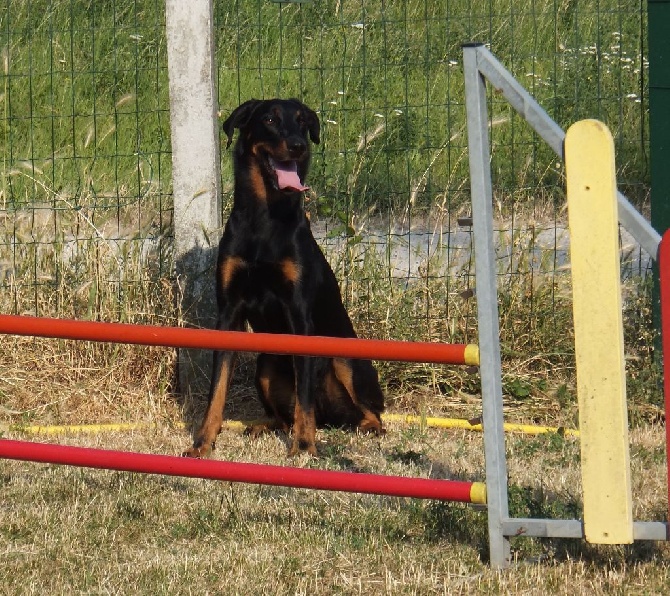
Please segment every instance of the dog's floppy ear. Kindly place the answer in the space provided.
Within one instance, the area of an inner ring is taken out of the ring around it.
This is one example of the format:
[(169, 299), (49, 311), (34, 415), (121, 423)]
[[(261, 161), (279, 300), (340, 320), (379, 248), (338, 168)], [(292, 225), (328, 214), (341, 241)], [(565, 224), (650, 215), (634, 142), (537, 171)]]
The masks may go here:
[(309, 134), (311, 141), (316, 144), (320, 144), (320, 122), (317, 114), (312, 110), (303, 104), (303, 108), (305, 111)]
[(305, 104), (296, 98), (292, 98), (290, 101), (294, 102), (299, 108), (304, 115), (304, 120), (307, 125), (311, 141), (316, 144), (320, 144), (320, 122), (317, 114)]
[(232, 142), (235, 128), (243, 128), (249, 121), (256, 108), (263, 102), (261, 100), (251, 99), (243, 103), (235, 109), (222, 125), (223, 130), (227, 136), (227, 141), (226, 148), (228, 148)]

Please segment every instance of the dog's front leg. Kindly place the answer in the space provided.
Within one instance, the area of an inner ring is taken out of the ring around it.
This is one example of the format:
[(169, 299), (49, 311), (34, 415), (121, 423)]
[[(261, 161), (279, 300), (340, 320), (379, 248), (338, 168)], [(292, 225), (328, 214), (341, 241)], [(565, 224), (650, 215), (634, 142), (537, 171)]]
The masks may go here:
[[(313, 391), (314, 387), (314, 358), (306, 356), (294, 356), (295, 384), (295, 403), (293, 427), (293, 437), (292, 444), (289, 450), (289, 456), (295, 455), (301, 451), (305, 451), (311, 455), (316, 457), (316, 426)], [(291, 326), (293, 334), (307, 336), (312, 335), (312, 328), (310, 315), (305, 307), (305, 301), (300, 307), (300, 301), (294, 300), (288, 307)]]
[(212, 379), (207, 409), (202, 423), (194, 438), (193, 446), (184, 452), (182, 456), (200, 458), (208, 455), (214, 447), (216, 438), (222, 427), (225, 403), (234, 365), (235, 352), (223, 352), (215, 351), (213, 357)]
[(289, 456), (293, 456), (304, 450), (312, 456), (317, 456), (316, 445), (316, 426), (313, 395), (313, 357), (295, 356), (294, 362), (296, 381), (296, 393), (293, 428), (293, 439), (289, 452)]
[[(212, 371), (207, 410), (202, 423), (195, 435), (192, 447), (183, 452), (182, 456), (200, 458), (208, 455), (214, 447), (216, 438), (221, 430), (223, 422), (223, 414), (228, 391), (232, 377), (236, 354), (228, 351), (213, 351)], [(224, 307), (220, 311), (219, 318), (217, 322), (217, 330), (224, 331), (232, 330), (237, 331), (242, 330), (243, 326), (235, 312)]]

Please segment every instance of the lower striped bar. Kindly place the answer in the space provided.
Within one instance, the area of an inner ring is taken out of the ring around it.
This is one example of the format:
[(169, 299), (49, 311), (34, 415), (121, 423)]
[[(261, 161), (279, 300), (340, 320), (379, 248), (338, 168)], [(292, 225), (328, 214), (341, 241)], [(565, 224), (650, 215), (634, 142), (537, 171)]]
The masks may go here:
[(321, 470), (248, 463), (193, 459), (173, 456), (146, 454), (10, 440), (0, 440), (0, 457), (17, 460), (151, 474), (156, 474), (300, 488), (361, 493), (485, 504), (486, 492), (484, 483), (403, 477)]

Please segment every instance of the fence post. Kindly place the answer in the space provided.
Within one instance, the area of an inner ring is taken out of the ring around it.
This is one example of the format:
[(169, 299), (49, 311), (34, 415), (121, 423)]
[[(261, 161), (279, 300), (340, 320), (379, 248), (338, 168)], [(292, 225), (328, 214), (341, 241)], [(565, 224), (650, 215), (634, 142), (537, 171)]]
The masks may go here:
[(666, 422), (665, 426), (666, 434), (666, 463), (668, 470), (667, 476), (668, 496), (668, 512), (665, 517), (670, 522), (670, 426), (667, 422), (670, 411), (670, 228), (663, 235), (659, 251), (658, 267), (659, 273), (660, 299), (661, 336), (663, 359), (663, 379), (664, 399)]
[[(651, 224), (661, 236), (670, 226), (670, 170), (667, 165), (670, 158), (670, 120), (667, 116), (670, 105), (670, 37), (667, 33), (667, 24), (670, 17), (670, 0), (647, 0), (648, 19), (649, 95), (649, 127)], [(660, 289), (657, 275), (654, 275), (653, 310), (654, 324), (657, 331), (663, 329), (660, 308)], [(656, 342), (656, 354), (660, 355), (662, 351), (661, 333)], [(655, 269), (658, 273), (658, 263)]]
[[(220, 195), (220, 165), (215, 78), (213, 13), (212, 0), (166, 0), (166, 22), (172, 147), (174, 212), (173, 218), (176, 272), (181, 300), (181, 319), (187, 326), (212, 327), (214, 317), (213, 258), (221, 222)], [(206, 377), (208, 355), (200, 351), (179, 350), (179, 378), (181, 391), (186, 393), (199, 392)]]
[(670, 204), (668, 200), (670, 184), (670, 170), (667, 166), (670, 158), (670, 120), (666, 117), (670, 107), (670, 38), (667, 33), (667, 24), (670, 17), (670, 0), (648, 0), (648, 11), (649, 21), (648, 32), (649, 54), (649, 91), (650, 125), (649, 130), (651, 169), (651, 221), (655, 229), (661, 234), (670, 227)]

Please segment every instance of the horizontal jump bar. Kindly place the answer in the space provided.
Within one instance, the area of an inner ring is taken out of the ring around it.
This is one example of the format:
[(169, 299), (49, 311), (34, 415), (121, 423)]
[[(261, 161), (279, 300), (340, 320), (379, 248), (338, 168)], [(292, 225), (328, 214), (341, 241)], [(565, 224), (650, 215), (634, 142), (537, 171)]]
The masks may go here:
[[(553, 538), (585, 538), (583, 521), (579, 520), (509, 518), (502, 521), (502, 529), (503, 535), (513, 537), (519, 536)], [(644, 540), (665, 541), (669, 540), (669, 526), (668, 522), (638, 521), (633, 521), (633, 532), (634, 540)]]
[(486, 488), (484, 483), (416, 478), (321, 470), (258, 464), (195, 459), (172, 456), (147, 454), (0, 439), (0, 457), (17, 460), (141, 473), (209, 479), (257, 484), (361, 493), (486, 504)]
[(63, 319), (13, 315), (0, 315), (0, 334), (35, 336), (65, 339), (184, 348), (255, 352), (330, 357), (359, 358), (376, 360), (475, 365), (479, 365), (479, 352), (477, 344), (452, 344), (312, 336), (300, 336), (283, 334), (255, 333), (113, 323), (81, 321)]
[[(70, 433), (86, 433), (119, 432), (156, 428), (160, 425), (153, 423), (121, 423), (54, 425), (24, 425), (20, 424), (4, 425), (8, 430), (24, 433), (42, 435), (54, 435)], [(381, 415), (383, 422), (423, 425), (433, 428), (450, 429), (460, 429), (474, 431), (483, 431), (483, 425), (470, 420), (434, 417), (428, 417), (404, 414), (385, 414)], [(504, 423), (503, 428), (505, 432), (532, 434), (556, 433), (565, 436), (579, 437), (579, 430), (562, 427), (537, 426), (511, 423)], [(224, 420), (223, 425), (229, 430), (235, 430), (242, 431), (251, 426), (268, 422), (268, 419), (262, 418), (253, 420)], [(174, 428), (185, 428), (184, 422), (173, 423)], [(0, 432), (4, 426), (0, 424)]]

